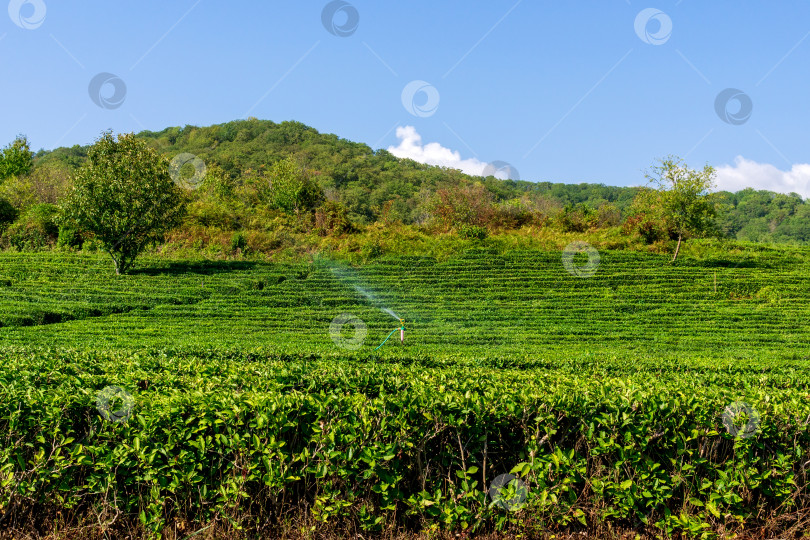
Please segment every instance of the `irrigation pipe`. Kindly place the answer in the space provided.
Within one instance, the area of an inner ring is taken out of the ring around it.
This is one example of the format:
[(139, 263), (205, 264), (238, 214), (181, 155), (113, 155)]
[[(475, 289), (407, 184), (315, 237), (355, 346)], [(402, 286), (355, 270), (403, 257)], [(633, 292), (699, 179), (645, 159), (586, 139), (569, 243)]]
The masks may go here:
[(404, 323), (402, 319), (400, 319), (401, 326), (392, 330), (382, 343), (377, 347), (374, 349), (375, 351), (382, 347), (388, 340), (391, 336), (399, 330), (401, 331), (401, 337), (403, 344), (404, 342), (404, 329), (405, 331)]

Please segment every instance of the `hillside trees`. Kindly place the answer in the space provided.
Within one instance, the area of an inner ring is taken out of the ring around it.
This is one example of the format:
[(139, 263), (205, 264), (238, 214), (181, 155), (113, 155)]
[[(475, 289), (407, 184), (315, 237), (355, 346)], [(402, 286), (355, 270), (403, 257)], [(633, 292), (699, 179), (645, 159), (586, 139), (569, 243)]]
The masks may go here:
[[(657, 207), (662, 203), (654, 192), (649, 206), (640, 207), (648, 188), (607, 186), (600, 184), (569, 184), (474, 177), (453, 169), (429, 166), (409, 159), (397, 159), (390, 152), (321, 132), (300, 123), (251, 119), (210, 126), (171, 127), (159, 132), (142, 132), (136, 136), (169, 157), (188, 152), (202, 158), (209, 169), (219, 168), (211, 177), (222, 181), (215, 191), (203, 185), (193, 192), (194, 205), (189, 223), (226, 230), (245, 228), (267, 229), (268, 209), (282, 211), (283, 203), (270, 201), (270, 166), (289, 157), (322, 189), (324, 197), (346, 208), (345, 216), (357, 225), (383, 224), (426, 225), (432, 221), (427, 202), (435, 199), (437, 190), (482, 183), (493, 198), (494, 212), (487, 226), (490, 230), (518, 228), (527, 224), (555, 226), (565, 230), (580, 231), (613, 226), (617, 220), (626, 222), (626, 231), (651, 243), (677, 239), (678, 234)], [(766, 191), (747, 190), (717, 194), (726, 203), (729, 211), (716, 215), (717, 227), (729, 238), (769, 241), (806, 242), (804, 231), (810, 230), (806, 210), (808, 203), (792, 195), (779, 195)], [(22, 216), (29, 206), (62, 198), (56, 193), (47, 193), (39, 189), (38, 175), (47, 180), (74, 173), (87, 159), (87, 146), (37, 152), (32, 173), (4, 181), (0, 196), (7, 198)], [(337, 207), (325, 209), (321, 222), (331, 222), (325, 216), (343, 211)], [(635, 183), (638, 178), (626, 178), (627, 183)], [(289, 212), (296, 217), (295, 204)], [(299, 205), (298, 218), (304, 216)], [(258, 198), (260, 191), (267, 199)]]

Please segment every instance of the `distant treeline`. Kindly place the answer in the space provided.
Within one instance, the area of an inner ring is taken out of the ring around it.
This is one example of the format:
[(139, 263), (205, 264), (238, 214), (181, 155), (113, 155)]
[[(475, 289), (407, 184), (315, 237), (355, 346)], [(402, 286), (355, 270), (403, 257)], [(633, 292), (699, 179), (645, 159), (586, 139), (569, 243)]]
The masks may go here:
[[(206, 224), (237, 227), (250, 223), (250, 205), (245, 203), (245, 186), (271, 182), (268, 176), (272, 164), (292, 158), (320, 188), (323, 202), (329, 204), (327, 214), (344, 216), (350, 223), (361, 226), (376, 222), (424, 225), (436, 222), (447, 229), (476, 227), (490, 229), (516, 228), (527, 224), (558, 225), (568, 231), (602, 227), (622, 226), (639, 209), (632, 204), (643, 187), (613, 187), (600, 184), (570, 184), (505, 180), (469, 176), (456, 170), (426, 165), (329, 134), (323, 134), (299, 122), (275, 122), (251, 119), (204, 127), (171, 127), (159, 132), (144, 131), (137, 135), (170, 158), (185, 152), (201, 158), (206, 163), (208, 191), (201, 191), (193, 214)], [(797, 194), (788, 195), (748, 189), (736, 193), (722, 192), (717, 195), (722, 208), (716, 223), (716, 233), (724, 237), (760, 242), (803, 243), (810, 241), (810, 206)], [(86, 160), (88, 146), (76, 146), (35, 153), (34, 168), (25, 182), (6, 179), (0, 187), (0, 194), (21, 212), (35, 203), (56, 203), (69, 182), (70, 174)], [(241, 197), (241, 217), (226, 200)], [(642, 185), (643, 177), (627, 179)]]

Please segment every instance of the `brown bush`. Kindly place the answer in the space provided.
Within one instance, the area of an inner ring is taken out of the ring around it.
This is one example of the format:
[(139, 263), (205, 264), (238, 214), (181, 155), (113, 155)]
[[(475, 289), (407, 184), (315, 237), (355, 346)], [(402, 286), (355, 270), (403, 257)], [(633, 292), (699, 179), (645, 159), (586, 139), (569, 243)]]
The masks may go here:
[(493, 195), (481, 184), (477, 184), (439, 188), (436, 192), (436, 198), (430, 212), (438, 224), (447, 230), (462, 225), (470, 225), (484, 227), (493, 221), (496, 211)]

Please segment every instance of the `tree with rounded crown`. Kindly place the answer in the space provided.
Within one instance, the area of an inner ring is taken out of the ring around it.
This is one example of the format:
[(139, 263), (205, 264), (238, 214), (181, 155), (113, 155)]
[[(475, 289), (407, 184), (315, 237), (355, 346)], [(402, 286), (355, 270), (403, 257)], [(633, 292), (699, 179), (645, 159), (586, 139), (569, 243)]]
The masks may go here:
[(12, 143), (0, 150), (0, 181), (4, 180), (13, 176), (24, 176), (30, 173), (33, 168), (33, 157), (28, 140), (24, 135), (18, 135)]
[(79, 169), (73, 179), (73, 186), (63, 205), (63, 220), (79, 229), (91, 232), (113, 260), (116, 274), (124, 274), (131, 268), (137, 256), (150, 244), (161, 240), (165, 233), (179, 225), (185, 212), (186, 201), (182, 190), (172, 179), (169, 172), (169, 161), (132, 134), (121, 134), (116, 137), (109, 131), (104, 133), (88, 151), (88, 159)]
[(691, 169), (677, 156), (669, 156), (661, 160), (645, 175), (649, 182), (656, 190), (665, 221), (679, 237), (672, 261), (677, 259), (683, 238), (687, 235), (701, 236), (715, 229), (714, 219), (717, 213), (717, 206), (714, 194), (710, 192), (715, 186), (715, 169), (707, 164), (701, 171)]
[(323, 194), (319, 186), (314, 182), (303, 168), (299, 166), (291, 156), (274, 163), (270, 168), (269, 173), (271, 187), (270, 191), (271, 205), (288, 213), (293, 213), (297, 215), (301, 212), (313, 209), (323, 200)]

